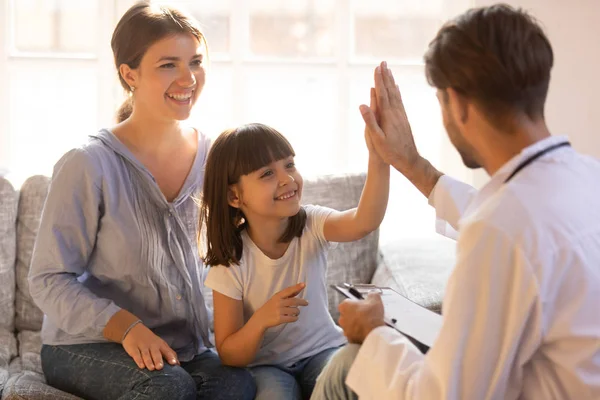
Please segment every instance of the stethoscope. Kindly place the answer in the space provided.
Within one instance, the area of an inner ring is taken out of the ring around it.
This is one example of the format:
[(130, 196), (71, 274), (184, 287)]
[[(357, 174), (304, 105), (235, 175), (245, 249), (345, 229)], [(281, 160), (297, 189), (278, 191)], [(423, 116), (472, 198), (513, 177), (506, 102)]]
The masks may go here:
[(570, 142), (562, 142), (549, 147), (538, 152), (534, 154), (519, 164), (516, 168), (508, 177), (504, 182), (505, 184), (509, 182), (516, 174), (542, 156), (557, 149), (562, 147), (571, 146)]

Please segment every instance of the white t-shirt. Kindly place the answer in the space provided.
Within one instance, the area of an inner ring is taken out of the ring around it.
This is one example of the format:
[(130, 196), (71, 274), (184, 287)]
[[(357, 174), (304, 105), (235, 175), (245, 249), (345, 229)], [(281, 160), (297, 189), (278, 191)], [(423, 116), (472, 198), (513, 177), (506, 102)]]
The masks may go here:
[(340, 328), (336, 326), (329, 312), (326, 281), (328, 242), (324, 239), (323, 230), (325, 220), (333, 210), (317, 206), (304, 206), (307, 214), (306, 226), (301, 237), (294, 238), (283, 256), (275, 260), (268, 257), (255, 245), (244, 230), (242, 234), (243, 250), (240, 265), (210, 267), (205, 285), (222, 294), (234, 299), (243, 301), (244, 323), (277, 292), (301, 282), (306, 282), (306, 287), (298, 296), (308, 301), (309, 305), (302, 308), (298, 321), (269, 328), (266, 332), (255, 359), (249, 366), (264, 365), (276, 365), (289, 366), (298, 361), (316, 354), (326, 349), (342, 345), (347, 342)]

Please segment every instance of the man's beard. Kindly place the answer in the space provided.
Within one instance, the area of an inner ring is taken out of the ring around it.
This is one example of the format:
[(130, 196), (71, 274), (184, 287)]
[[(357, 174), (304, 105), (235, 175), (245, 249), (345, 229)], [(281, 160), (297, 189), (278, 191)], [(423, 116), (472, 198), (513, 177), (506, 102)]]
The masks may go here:
[(475, 152), (473, 148), (466, 142), (453, 121), (446, 121), (445, 127), (447, 131), (450, 140), (452, 144), (456, 149), (460, 155), (464, 165), (470, 169), (477, 169), (482, 168), (480, 164), (476, 159)]
[(481, 166), (478, 162), (474, 160), (474, 158), (462, 151), (457, 149), (458, 150), (464, 164), (467, 168), (472, 169), (477, 169), (481, 168)]

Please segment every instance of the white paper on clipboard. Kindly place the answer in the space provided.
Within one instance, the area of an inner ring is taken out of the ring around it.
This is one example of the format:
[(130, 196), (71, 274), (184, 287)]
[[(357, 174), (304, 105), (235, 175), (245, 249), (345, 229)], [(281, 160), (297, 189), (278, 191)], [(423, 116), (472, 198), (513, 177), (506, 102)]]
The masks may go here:
[[(388, 325), (420, 342), (429, 347), (434, 343), (442, 327), (442, 316), (427, 309), (415, 303), (388, 287), (378, 287), (370, 285), (354, 285), (355, 289), (365, 296), (372, 291), (380, 293), (384, 305), (385, 321)], [(349, 292), (349, 288), (343, 286), (333, 285), (331, 286), (348, 298), (355, 299), (356, 297)]]

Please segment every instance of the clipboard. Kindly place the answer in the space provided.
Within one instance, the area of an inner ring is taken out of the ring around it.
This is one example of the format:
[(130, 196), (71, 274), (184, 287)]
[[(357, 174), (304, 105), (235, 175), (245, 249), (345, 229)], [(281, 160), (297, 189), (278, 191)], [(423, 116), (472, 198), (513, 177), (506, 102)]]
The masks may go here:
[(345, 283), (341, 285), (331, 285), (331, 287), (346, 297), (352, 299), (361, 299), (355, 294), (359, 293), (361, 296), (365, 296), (371, 292), (380, 293), (384, 307), (384, 320), (387, 325), (404, 335), (425, 354), (435, 341), (442, 327), (442, 316), (419, 305), (389, 287), (378, 287), (374, 285), (364, 284), (359, 284), (353, 285)]

